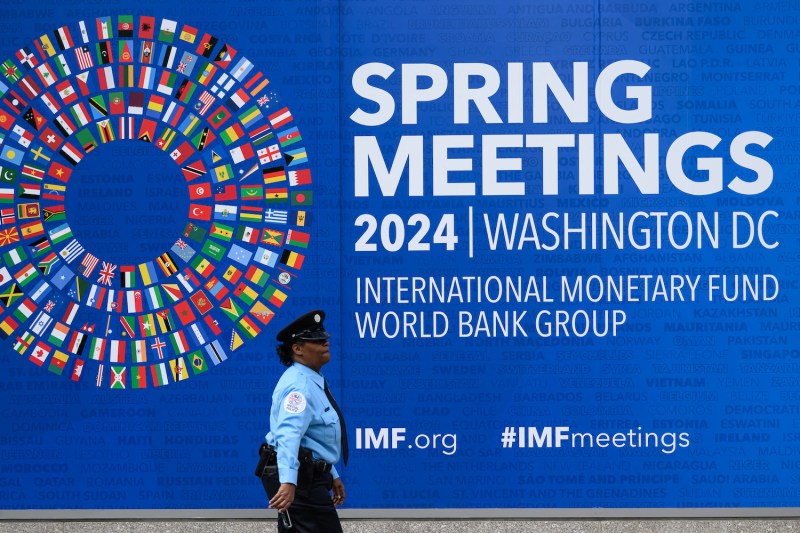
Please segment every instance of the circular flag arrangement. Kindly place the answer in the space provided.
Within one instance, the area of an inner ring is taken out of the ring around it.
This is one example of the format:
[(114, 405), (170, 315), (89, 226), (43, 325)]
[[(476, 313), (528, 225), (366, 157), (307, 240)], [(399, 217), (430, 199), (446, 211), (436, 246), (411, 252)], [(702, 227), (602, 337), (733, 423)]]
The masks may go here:
[[(204, 373), (261, 332), (285, 300), (307, 253), (313, 196), (312, 179), (302, 138), (288, 109), (282, 106), (264, 74), (229, 44), (188, 25), (148, 16), (120, 16), (81, 21), (42, 36), (1, 64), (0, 89), (0, 337), (11, 340), (14, 350), (35, 364), (76, 381), (91, 378), (100, 388), (125, 389), (161, 386)], [(138, 264), (116, 264), (86, 249), (69, 226), (74, 215), (64, 208), (71, 177), (81, 172), (81, 161), (89, 152), (116, 141), (138, 142), (169, 155), (185, 180), (189, 204), (185, 225), (170, 247)]]

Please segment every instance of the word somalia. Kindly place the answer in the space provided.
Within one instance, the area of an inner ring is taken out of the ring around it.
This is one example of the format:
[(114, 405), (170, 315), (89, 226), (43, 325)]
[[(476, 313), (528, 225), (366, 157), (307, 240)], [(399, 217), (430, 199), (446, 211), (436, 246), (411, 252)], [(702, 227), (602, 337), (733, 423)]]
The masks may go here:
[[(597, 139), (593, 133), (520, 133), (516, 130), (506, 133), (481, 135), (478, 148), (474, 134), (433, 135), (429, 141), (422, 135), (400, 135), (390, 166), (383, 151), (391, 142), (383, 136), (354, 136), (355, 197), (369, 197), (372, 175), (384, 197), (396, 196), (403, 178), (407, 180), (408, 196), (423, 196), (430, 190), (434, 196), (522, 196), (532, 194), (533, 183), (523, 180), (522, 156), (507, 157), (527, 148), (541, 151), (541, 195), (558, 195), (562, 161), (577, 160), (578, 195), (595, 195), (597, 172), (602, 176), (602, 195), (617, 195), (620, 191), (620, 167), (624, 168), (641, 194), (660, 194), (660, 176), (665, 175), (677, 191), (702, 197), (728, 190), (741, 195), (757, 195), (767, 190), (773, 181), (773, 168), (758, 152), (769, 145), (773, 137), (761, 131), (742, 131), (727, 143), (711, 132), (690, 131), (671, 141), (662, 167), (659, 155), (662, 151), (660, 133), (645, 133), (639, 154), (630, 147), (622, 133), (608, 133)], [(530, 77), (526, 76), (524, 63), (507, 63), (504, 81), (495, 66), (479, 63), (455, 63), (450, 74), (436, 63), (402, 64), (400, 72), (400, 119), (403, 126), (418, 124), (420, 107), (444, 98), (452, 99), (453, 125), (468, 125), (477, 114), (485, 125), (526, 123), (526, 114), (533, 125), (555, 122), (550, 113), (559, 107), (570, 124), (588, 124), (590, 120), (626, 124), (645, 124), (653, 119), (652, 87), (643, 83), (651, 66), (637, 60), (619, 60), (604, 66), (596, 76), (591, 92), (588, 62), (573, 62), (570, 88), (550, 62), (532, 62)], [(385, 125), (396, 117), (397, 97), (384, 87), (394, 87), (395, 67), (377, 62), (360, 65), (352, 76), (352, 89), (366, 101), (349, 116), (354, 123), (369, 128)], [(472, 157), (456, 157), (453, 153), (469, 154), (479, 149), (481, 158), (476, 176)], [(596, 145), (602, 145), (602, 169), (596, 169)], [(742, 171), (729, 171), (728, 157)], [(727, 154), (720, 154), (720, 144), (727, 144)], [(595, 106), (601, 116), (589, 116)]]

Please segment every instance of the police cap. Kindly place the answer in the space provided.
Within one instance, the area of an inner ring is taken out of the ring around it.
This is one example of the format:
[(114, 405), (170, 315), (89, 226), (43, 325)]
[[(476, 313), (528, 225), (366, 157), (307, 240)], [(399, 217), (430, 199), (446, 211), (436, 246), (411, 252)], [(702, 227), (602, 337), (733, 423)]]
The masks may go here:
[(326, 315), (324, 311), (320, 310), (314, 310), (300, 316), (285, 327), (278, 333), (276, 337), (279, 342), (286, 343), (292, 343), (296, 341), (309, 340), (321, 340), (329, 338), (330, 336), (325, 329), (323, 323)]

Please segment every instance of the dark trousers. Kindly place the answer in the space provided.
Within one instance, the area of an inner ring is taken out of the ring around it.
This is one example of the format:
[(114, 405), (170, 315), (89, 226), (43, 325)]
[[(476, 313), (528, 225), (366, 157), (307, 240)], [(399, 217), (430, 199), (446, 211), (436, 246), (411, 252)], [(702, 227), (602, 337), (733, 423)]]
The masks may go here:
[[(333, 478), (330, 473), (315, 472), (313, 480), (307, 494), (303, 492), (296, 492), (294, 501), (288, 510), (292, 525), (292, 529), (286, 529), (281, 520), (278, 520), (278, 533), (342, 533), (342, 528), (335, 507), (332, 502), (330, 491), (332, 486)], [(262, 483), (267, 494), (270, 499), (277, 493), (280, 483), (276, 473), (262, 476)]]

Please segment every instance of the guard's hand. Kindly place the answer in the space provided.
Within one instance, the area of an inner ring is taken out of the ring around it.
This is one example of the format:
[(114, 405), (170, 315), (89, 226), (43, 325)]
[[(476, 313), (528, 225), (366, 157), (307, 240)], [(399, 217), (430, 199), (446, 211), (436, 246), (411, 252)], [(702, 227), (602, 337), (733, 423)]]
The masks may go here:
[(288, 509), (294, 500), (295, 496), (295, 485), (290, 483), (282, 483), (274, 497), (269, 502), (269, 507), (276, 509), (280, 512), (283, 512)]
[(332, 501), (335, 506), (340, 506), (344, 502), (345, 498), (345, 489), (343, 483), (340, 478), (336, 478), (333, 482), (332, 487)]

